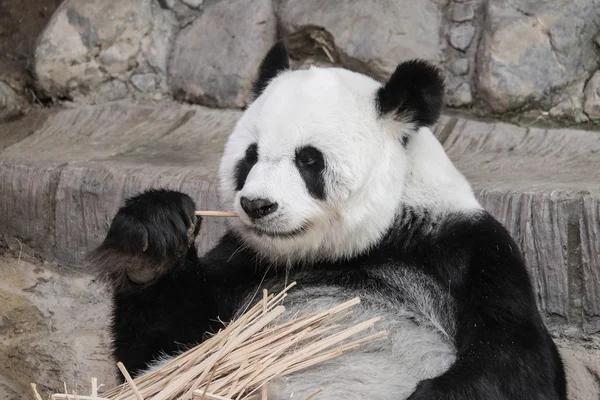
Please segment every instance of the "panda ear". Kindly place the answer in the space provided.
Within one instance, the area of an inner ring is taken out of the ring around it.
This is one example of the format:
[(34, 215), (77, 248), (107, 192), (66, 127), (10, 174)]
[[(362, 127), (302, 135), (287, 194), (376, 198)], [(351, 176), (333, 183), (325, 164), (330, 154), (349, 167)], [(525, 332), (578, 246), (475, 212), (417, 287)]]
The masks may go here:
[(418, 128), (424, 126), (430, 127), (438, 120), (443, 102), (444, 84), (443, 74), (439, 68), (423, 60), (411, 60), (399, 64), (387, 83), (378, 90), (376, 101), (378, 111), (383, 116), (392, 115), (395, 119), (414, 123)]
[(287, 50), (283, 41), (279, 41), (273, 45), (273, 46), (266, 55), (260, 66), (258, 75), (253, 85), (253, 95), (255, 99), (262, 93), (270, 81), (280, 73), (288, 69), (289, 69), (289, 55)]

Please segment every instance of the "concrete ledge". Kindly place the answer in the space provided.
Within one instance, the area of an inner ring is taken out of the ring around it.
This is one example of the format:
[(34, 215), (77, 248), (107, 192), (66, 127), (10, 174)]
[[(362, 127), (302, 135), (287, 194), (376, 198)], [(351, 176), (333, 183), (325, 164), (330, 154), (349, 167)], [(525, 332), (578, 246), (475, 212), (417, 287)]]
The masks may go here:
[[(145, 188), (161, 186), (181, 190), (190, 194), (204, 208), (217, 208), (216, 170), (225, 141), (240, 114), (236, 111), (217, 110), (170, 103), (148, 106), (119, 102), (59, 110), (0, 126), (0, 149), (0, 235), (19, 238), (44, 256), (78, 269), (82, 256), (101, 241), (116, 211), (126, 197)], [(551, 325), (566, 331), (591, 333), (600, 331), (600, 137), (596, 132), (554, 129), (522, 128), (511, 124), (479, 122), (445, 115), (434, 131), (453, 160), (472, 183), (483, 206), (506, 225), (524, 251), (537, 292), (539, 304)], [(207, 219), (198, 242), (203, 250), (210, 247), (221, 234), (223, 220)]]

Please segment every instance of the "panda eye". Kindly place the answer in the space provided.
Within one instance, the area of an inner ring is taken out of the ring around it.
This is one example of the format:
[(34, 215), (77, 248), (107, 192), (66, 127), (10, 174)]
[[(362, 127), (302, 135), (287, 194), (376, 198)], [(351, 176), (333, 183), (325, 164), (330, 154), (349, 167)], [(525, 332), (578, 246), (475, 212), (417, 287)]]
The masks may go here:
[(298, 167), (310, 167), (314, 166), (320, 162), (323, 158), (321, 152), (315, 148), (311, 146), (307, 146), (300, 149), (296, 151), (296, 157), (295, 161)]

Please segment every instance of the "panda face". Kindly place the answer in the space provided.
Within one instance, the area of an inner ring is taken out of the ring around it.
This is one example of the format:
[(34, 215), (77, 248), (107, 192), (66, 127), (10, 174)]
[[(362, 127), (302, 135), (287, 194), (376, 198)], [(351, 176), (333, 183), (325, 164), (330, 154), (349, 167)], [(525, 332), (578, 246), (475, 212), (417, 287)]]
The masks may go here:
[[(420, 127), (422, 115), (414, 108), (401, 112), (393, 104), (397, 99), (385, 92), (386, 87), (364, 75), (336, 68), (288, 71), (286, 50), (276, 46), (265, 58), (255, 88), (256, 98), (239, 120), (227, 143), (220, 167), (221, 197), (224, 208), (236, 211), (240, 217), (230, 221), (232, 229), (251, 247), (264, 257), (277, 264), (301, 261), (311, 262), (322, 259), (332, 260), (351, 257), (377, 243), (393, 223), (402, 199), (407, 160), (406, 141)], [(400, 102), (407, 102), (410, 93), (401, 98)]]

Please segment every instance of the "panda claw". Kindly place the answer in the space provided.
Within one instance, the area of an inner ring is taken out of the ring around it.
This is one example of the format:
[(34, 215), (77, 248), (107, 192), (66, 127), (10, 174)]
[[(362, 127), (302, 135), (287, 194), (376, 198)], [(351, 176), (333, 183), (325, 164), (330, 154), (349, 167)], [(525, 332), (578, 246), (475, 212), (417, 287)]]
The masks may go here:
[(157, 277), (158, 273), (158, 269), (146, 268), (127, 268), (127, 274), (128, 278), (133, 282), (140, 285), (149, 283)]

